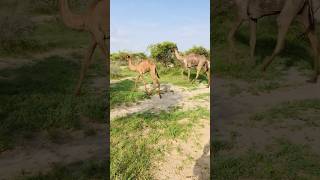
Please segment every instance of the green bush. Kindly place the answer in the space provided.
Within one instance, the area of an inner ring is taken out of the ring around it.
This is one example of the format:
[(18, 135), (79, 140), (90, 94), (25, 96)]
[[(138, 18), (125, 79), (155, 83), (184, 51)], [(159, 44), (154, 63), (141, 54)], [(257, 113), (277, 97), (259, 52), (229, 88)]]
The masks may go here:
[(155, 59), (159, 62), (160, 62), (166, 66), (167, 66), (171, 63), (175, 63), (174, 59), (173, 58), (171, 50), (174, 48), (178, 47), (177, 46), (175, 43), (166, 41), (159, 43), (150, 45), (148, 48), (150, 50), (151, 56), (151, 57)]
[(186, 51), (185, 54), (189, 54), (192, 53), (196, 54), (203, 55), (209, 59), (210, 55), (209, 49), (208, 51), (206, 48), (205, 48), (201, 46), (193, 46), (193, 47)]

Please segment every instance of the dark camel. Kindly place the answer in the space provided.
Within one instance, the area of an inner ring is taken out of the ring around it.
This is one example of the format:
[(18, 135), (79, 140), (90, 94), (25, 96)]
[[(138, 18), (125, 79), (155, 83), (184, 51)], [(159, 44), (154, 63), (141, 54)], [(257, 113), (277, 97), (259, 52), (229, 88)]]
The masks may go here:
[(130, 70), (138, 72), (139, 74), (136, 79), (135, 82), (135, 90), (137, 87), (137, 83), (140, 79), (141, 78), (144, 84), (146, 92), (147, 92), (150, 96), (151, 92), (149, 92), (146, 86), (146, 83), (143, 77), (143, 75), (149, 72), (153, 82), (154, 86), (156, 86), (158, 89), (158, 94), (160, 99), (161, 99), (160, 88), (159, 77), (160, 79), (155, 63), (148, 59), (143, 59), (140, 63), (136, 65), (132, 64), (132, 59), (130, 55), (127, 55), (126, 58), (128, 62), (128, 67)]
[(174, 54), (177, 59), (183, 64), (183, 68), (182, 73), (183, 75), (184, 70), (188, 70), (188, 80), (190, 80), (190, 72), (192, 67), (195, 67), (197, 71), (195, 79), (193, 81), (197, 80), (197, 79), (202, 68), (203, 68), (207, 75), (208, 81), (208, 88), (210, 85), (210, 63), (205, 56), (192, 53), (189, 54), (184, 56), (179, 53), (177, 48), (174, 48), (173, 51)]
[(278, 15), (277, 20), (278, 28), (278, 32), (277, 43), (275, 48), (271, 56), (265, 58), (262, 65), (262, 70), (265, 71), (266, 69), (276, 56), (280, 53), (284, 46), (285, 37), (292, 22), (295, 18), (304, 26), (304, 31), (307, 35), (310, 42), (313, 50), (314, 60), (314, 73), (311, 78), (308, 82), (316, 82), (319, 74), (319, 52), (318, 50), (319, 46), (315, 30), (314, 14), (320, 7), (320, 0), (268, 0), (270, 1), (262, 0), (234, 0), (237, 7), (238, 12), (237, 19), (232, 28), (229, 34), (228, 40), (232, 50), (234, 47), (234, 35), (244, 20), (249, 20), (250, 28), (250, 55), (253, 60), (255, 50), (256, 42), (256, 36), (257, 20), (265, 16)]
[(85, 58), (82, 63), (81, 68), (80, 75), (75, 91), (75, 95), (80, 95), (81, 88), (83, 80), (89, 65), (91, 64), (93, 54), (97, 46), (99, 47), (102, 52), (103, 57), (106, 61), (108, 56), (109, 50), (109, 41), (105, 42), (108, 37), (109, 40), (109, 14), (110, 16), (109, 0), (93, 0), (87, 9), (86, 13), (80, 14), (76, 14), (72, 13), (68, 5), (68, 0), (59, 0), (60, 14), (65, 25), (75, 30), (84, 31), (89, 32), (91, 36), (91, 42), (89, 47), (87, 50)]

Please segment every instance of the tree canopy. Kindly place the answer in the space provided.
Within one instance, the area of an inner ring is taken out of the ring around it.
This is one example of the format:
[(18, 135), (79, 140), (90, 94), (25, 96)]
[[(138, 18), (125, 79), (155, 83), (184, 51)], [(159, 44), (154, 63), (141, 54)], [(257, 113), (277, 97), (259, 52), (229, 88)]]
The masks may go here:
[(166, 41), (159, 43), (150, 45), (148, 48), (150, 51), (152, 59), (153, 58), (162, 63), (166, 66), (170, 63), (174, 63), (173, 57), (171, 51), (174, 48), (178, 46), (175, 43), (167, 41)]

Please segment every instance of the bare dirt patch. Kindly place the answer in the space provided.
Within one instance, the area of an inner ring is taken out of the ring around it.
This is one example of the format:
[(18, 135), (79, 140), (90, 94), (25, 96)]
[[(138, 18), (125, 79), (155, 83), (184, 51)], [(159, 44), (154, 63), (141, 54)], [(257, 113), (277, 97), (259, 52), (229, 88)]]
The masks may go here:
[(306, 143), (306, 138), (319, 139), (315, 132), (318, 131), (318, 127), (307, 127), (294, 131), (288, 126), (295, 123), (294, 120), (287, 120), (281, 123), (277, 122), (277, 127), (272, 125), (268, 126), (264, 123), (252, 125), (250, 119), (255, 113), (262, 112), (282, 103), (292, 101), (297, 101), (309, 99), (320, 99), (320, 83), (312, 84), (304, 82), (304, 84), (300, 78), (289, 79), (289, 83), (294, 84), (299, 83), (295, 86), (282, 87), (267, 93), (259, 93), (259, 95), (254, 95), (247, 93), (242, 93), (235, 96), (231, 96), (227, 93), (228, 89), (224, 84), (230, 81), (220, 78), (215, 78), (215, 91), (213, 92), (214, 100), (211, 105), (214, 115), (214, 129), (213, 133), (215, 138), (213, 141), (217, 140), (230, 141), (233, 143), (233, 148), (230, 152), (230, 154), (238, 154), (254, 147), (257, 150), (261, 150), (276, 139), (280, 138), (284, 138), (294, 143), (311, 145), (312, 149), (319, 151), (320, 141), (315, 140)]
[(210, 101), (208, 96), (208, 101), (200, 101), (190, 99), (190, 97), (205, 93), (209, 93), (210, 89), (205, 87), (204, 85), (200, 87), (195, 90), (190, 90), (177, 86), (170, 84), (162, 84), (161, 87), (162, 96), (161, 100), (156, 94), (149, 99), (135, 103), (130, 106), (122, 106), (112, 109), (110, 117), (113, 119), (117, 117), (121, 117), (126, 116), (130, 114), (139, 112), (144, 111), (152, 111), (157, 112), (163, 110), (169, 110), (169, 108), (178, 106), (184, 109), (200, 107), (209, 107)]
[(4, 152), (0, 154), (0, 169), (1, 179), (11, 179), (21, 174), (28, 175), (34, 174), (39, 172), (44, 173), (50, 170), (55, 164), (59, 164), (66, 165), (70, 163), (76, 162), (92, 158), (98, 158), (100, 159), (105, 158), (106, 148), (105, 125), (100, 124), (95, 126), (96, 134), (92, 136), (86, 136), (82, 131), (74, 132), (70, 134), (70, 139), (65, 142), (57, 144), (50, 142), (44, 138), (39, 137), (31, 141), (27, 142), (23, 145), (21, 145), (12, 150)]

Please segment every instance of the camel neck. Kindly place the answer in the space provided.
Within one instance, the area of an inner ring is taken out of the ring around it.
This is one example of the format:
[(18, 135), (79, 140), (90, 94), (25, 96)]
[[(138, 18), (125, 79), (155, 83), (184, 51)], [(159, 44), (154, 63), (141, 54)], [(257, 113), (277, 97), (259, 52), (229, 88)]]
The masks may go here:
[(130, 59), (128, 59), (128, 68), (133, 71), (135, 71), (136, 70), (136, 66), (132, 64), (132, 60)]
[(175, 55), (178, 60), (183, 61), (183, 56), (181, 55), (180, 54), (177, 50), (174, 50)]

